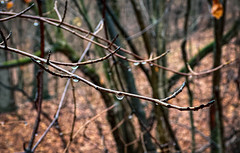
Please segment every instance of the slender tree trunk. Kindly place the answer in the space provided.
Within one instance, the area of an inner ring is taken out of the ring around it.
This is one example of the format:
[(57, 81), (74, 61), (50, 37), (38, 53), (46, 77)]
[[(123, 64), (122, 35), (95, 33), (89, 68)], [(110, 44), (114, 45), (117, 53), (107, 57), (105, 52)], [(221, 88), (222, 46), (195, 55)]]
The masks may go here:
[[(164, 109), (164, 108), (160, 106), (156, 106), (155, 109), (155, 115), (157, 118), (157, 133), (160, 143), (164, 143), (169, 142), (169, 135), (176, 144), (175, 147), (176, 150), (180, 150), (177, 140), (169, 122), (167, 114)], [(152, 89), (154, 99), (155, 98), (161, 98), (159, 97), (161, 96), (165, 97), (166, 93), (166, 90), (162, 87), (165, 85), (166, 81), (166, 72), (161, 70), (159, 72), (155, 67), (151, 67), (151, 71), (150, 82)], [(165, 24), (161, 23), (158, 28), (156, 36), (157, 34), (156, 43), (159, 45), (156, 45), (158, 51), (157, 54), (162, 54), (160, 53), (165, 52), (165, 40), (164, 36), (165, 30), (163, 25)], [(136, 17), (141, 31), (142, 30), (146, 28), (146, 27), (142, 13), (142, 12), (139, 5), (135, 0), (131, 0), (131, 3), (133, 7)], [(148, 54), (149, 57), (152, 52), (153, 54), (153, 47), (151, 42), (151, 38), (149, 32), (147, 31), (142, 34), (143, 40), (147, 54)], [(154, 1), (152, 7), (156, 9), (154, 13), (158, 14), (158, 16), (162, 15), (165, 10), (165, 2), (164, 0), (162, 1)], [(166, 65), (166, 59), (164, 59), (161, 64)], [(161, 94), (162, 95), (158, 95), (160, 90)], [(158, 5), (159, 7), (155, 6)], [(160, 11), (159, 9), (160, 6)], [(160, 85), (161, 87), (158, 86)]]
[[(129, 65), (127, 61), (122, 59), (118, 59), (121, 64), (120, 63), (120, 68), (122, 73), (122, 77), (121, 78), (123, 79), (126, 86), (126, 88), (127, 92), (134, 93), (138, 93), (136, 88), (135, 81), (135, 80), (131, 71), (127, 70)], [(148, 126), (146, 116), (142, 105), (139, 99), (134, 98), (130, 98), (130, 102), (129, 103), (132, 110), (136, 115), (138, 118), (139, 122), (141, 126), (141, 130), (144, 131), (145, 131)], [(105, 18), (110, 36), (112, 40), (116, 35), (117, 35), (116, 30), (114, 27), (113, 21), (111, 19), (108, 13), (106, 11), (105, 13)], [(146, 146), (147, 151), (155, 151), (155, 148), (151, 140), (151, 138), (147, 131), (144, 135), (144, 144), (142, 144)], [(126, 136), (126, 138), (135, 133), (134, 130), (131, 134), (129, 130)], [(118, 46), (122, 46), (118, 38), (115, 42)], [(98, 2), (101, 12), (102, 12), (103, 7), (99, 4), (100, 0)], [(124, 56), (125, 56), (123, 52), (120, 52), (118, 53)], [(142, 151), (142, 149), (137, 149), (138, 151)], [(138, 146), (141, 147), (143, 146)]]
[[(16, 108), (14, 96), (13, 91), (11, 90), (6, 89), (5, 85), (9, 87), (12, 86), (11, 81), (11, 79), (10, 81), (12, 75), (10, 75), (9, 69), (0, 69), (0, 82), (1, 80), (0, 89), (0, 112), (8, 112), (16, 110)], [(0, 63), (6, 61), (6, 53), (8, 52), (0, 51)]]
[[(205, 57), (214, 50), (215, 42), (216, 41), (212, 41), (212, 42), (208, 44), (200, 50), (198, 54), (197, 54), (188, 61), (189, 65), (193, 68)], [(240, 26), (240, 20), (236, 20), (234, 24), (230, 30), (223, 36), (222, 41), (222, 46), (228, 43), (229, 43), (232, 38), (236, 37), (239, 32)], [(171, 78), (168, 79), (169, 88), (170, 90), (173, 86), (179, 79), (183, 77), (183, 76), (178, 74), (174, 74)], [(182, 68), (181, 68), (179, 72), (187, 72), (188, 68), (187, 70), (185, 66)]]
[[(186, 70), (187, 68), (188, 57), (187, 54), (186, 47), (188, 36), (188, 23), (190, 15), (191, 7), (191, 0), (187, 0), (187, 6), (185, 15), (184, 28), (184, 39), (181, 45), (182, 56), (185, 66)], [(196, 152), (195, 151), (195, 130), (194, 121), (193, 112), (191, 111), (189, 112), (190, 118), (191, 130), (192, 138), (191, 136), (192, 142), (192, 153)], [(188, 76), (186, 76), (186, 85), (188, 92), (188, 96), (189, 106), (192, 107), (193, 105), (193, 94), (190, 87)]]
[[(167, 80), (166, 75), (166, 71), (162, 69), (158, 69), (158, 72), (155, 72), (155, 76), (152, 72), (152, 76), (153, 96), (155, 98), (163, 98), (167, 96), (166, 83)], [(164, 108), (160, 106), (155, 106), (155, 114), (157, 122), (157, 129), (156, 127), (157, 133), (157, 137), (159, 141), (163, 144), (165, 144), (169, 142), (169, 136), (168, 132), (165, 132), (166, 130), (165, 120), (163, 118)], [(166, 24), (163, 19), (162, 21), (164, 22), (160, 22), (157, 27), (156, 25), (155, 31), (156, 35), (155, 44), (157, 56), (161, 55), (162, 54), (166, 51)], [(157, 0), (153, 1), (153, 12), (156, 19), (158, 19), (164, 14), (165, 8), (165, 0)], [(158, 60), (158, 64), (164, 66), (168, 65), (167, 64), (167, 59), (168, 58), (164, 57), (160, 59), (162, 60)], [(154, 67), (153, 69), (152, 67), (152, 71), (155, 71)]]
[[(212, 87), (213, 96), (216, 101), (216, 102), (210, 109), (210, 121), (211, 139), (219, 144), (219, 147), (214, 146), (212, 143), (211, 148), (211, 152), (214, 153), (225, 153), (224, 132), (223, 117), (221, 97), (220, 95), (221, 93), (220, 88), (221, 76), (221, 72), (220, 70), (213, 72)], [(214, 35), (215, 39), (214, 54), (213, 58), (214, 62), (213, 67), (217, 67), (221, 64), (222, 48), (222, 40), (224, 28), (224, 21), (226, 9), (226, 0), (223, 0), (223, 3), (222, 3), (224, 11), (223, 15), (219, 20), (215, 19), (214, 20)]]

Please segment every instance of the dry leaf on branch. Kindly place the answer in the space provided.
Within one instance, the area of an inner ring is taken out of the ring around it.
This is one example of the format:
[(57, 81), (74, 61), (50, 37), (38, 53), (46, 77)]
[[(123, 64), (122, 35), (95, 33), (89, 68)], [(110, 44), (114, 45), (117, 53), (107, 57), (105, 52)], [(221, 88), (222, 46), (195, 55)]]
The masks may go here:
[(220, 4), (219, 0), (213, 0), (211, 11), (211, 13), (216, 19), (220, 19), (222, 17), (223, 13), (223, 7), (221, 3)]

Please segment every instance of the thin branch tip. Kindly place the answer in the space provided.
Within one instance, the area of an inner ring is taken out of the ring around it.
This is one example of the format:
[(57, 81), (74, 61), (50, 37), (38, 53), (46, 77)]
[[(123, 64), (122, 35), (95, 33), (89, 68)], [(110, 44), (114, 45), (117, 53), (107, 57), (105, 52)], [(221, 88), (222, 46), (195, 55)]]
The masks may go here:
[(211, 101), (207, 103), (210, 105), (211, 105), (215, 103), (215, 100), (211, 100)]

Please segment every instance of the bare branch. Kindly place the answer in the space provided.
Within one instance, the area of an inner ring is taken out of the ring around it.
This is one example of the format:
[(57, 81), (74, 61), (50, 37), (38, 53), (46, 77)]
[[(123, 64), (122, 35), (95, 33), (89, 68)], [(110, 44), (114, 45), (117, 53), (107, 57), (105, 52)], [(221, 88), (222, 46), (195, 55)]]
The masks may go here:
[(79, 128), (73, 136), (73, 139), (77, 136), (80, 131), (88, 125), (99, 117), (103, 114), (107, 112), (117, 106), (117, 104), (113, 104), (113, 105), (107, 108), (101, 112), (99, 113), (95, 116), (90, 119)]
[[(50, 64), (49, 65), (58, 70), (63, 72), (68, 75), (57, 74), (56, 76), (62, 77), (75, 79), (77, 81), (81, 81), (90, 86), (96, 89), (96, 90), (100, 90), (106, 92), (122, 96), (128, 96), (141, 99), (144, 100), (146, 100), (150, 102), (154, 102), (157, 106), (158, 104), (166, 107), (171, 108), (177, 109), (183, 111), (188, 111), (192, 110), (196, 111), (205, 107), (208, 107), (214, 103), (214, 100), (213, 100), (206, 104), (201, 104), (200, 106), (192, 107), (182, 107), (166, 103), (166, 99), (161, 100), (148, 97), (140, 95), (115, 90), (109, 89), (96, 85), (93, 83), (83, 78), (68, 71), (50, 62)], [(33, 58), (42, 62), (46, 63), (47, 60), (36, 56), (26, 52), (16, 49), (8, 47), (7, 50), (15, 52), (29, 57)], [(0, 45), (0, 49), (4, 47)], [(50, 73), (53, 75), (55, 75), (55, 73)], [(180, 88), (181, 90), (181, 87)]]
[(60, 21), (60, 24), (62, 19), (62, 18), (59, 12), (57, 6), (57, 2), (59, 1), (55, 0), (54, 7), (54, 9)]
[(188, 70), (193, 74), (191, 75), (198, 76), (208, 74), (218, 70), (224, 67), (233, 63), (239, 59), (237, 58), (233, 60), (230, 60), (216, 67), (209, 70), (206, 70), (202, 72), (194, 72), (190, 65), (187, 63), (187, 66)]
[[(63, 103), (65, 96), (67, 92), (68, 87), (70, 83), (70, 79), (69, 78), (65, 86), (63, 93), (61, 97), (61, 100), (60, 100), (56, 114), (54, 118), (48, 127), (43, 134), (36, 143), (32, 149), (32, 152), (34, 152), (34, 151), (37, 147), (47, 134), (48, 133), (50, 129), (58, 119)], [(91, 45), (91, 42), (89, 42), (83, 53), (78, 61), (79, 62), (81, 62), (88, 51)], [(95, 34), (100, 31), (99, 29), (101, 28), (102, 20), (101, 20), (97, 26), (94, 33)], [(71, 73), (76, 73), (74, 72), (78, 69), (73, 69)], [(92, 36), (91, 40), (93, 40), (94, 37)]]
[(31, 60), (44, 70), (49, 73), (55, 76), (57, 76), (63, 78), (71, 78), (71, 76), (70, 75), (66, 75), (59, 73), (51, 71), (43, 65), (37, 60), (36, 60), (33, 58), (31, 58)]
[[(202, 104), (198, 106), (194, 107), (181, 107), (179, 106), (166, 103), (167, 102), (166, 100), (168, 99), (163, 99), (163, 101), (161, 100), (148, 97), (140, 95), (130, 93), (126, 92), (118, 91), (101, 87), (77, 75), (73, 74), (70, 72), (57, 66), (53, 64), (50, 65), (60, 71), (64, 72), (70, 76), (68, 77), (75, 79), (79, 81), (81, 81), (92, 87), (93, 87), (97, 90), (101, 90), (105, 92), (116, 94), (116, 96), (122, 96), (120, 97), (127, 96), (128, 96), (141, 99), (144, 100), (148, 100), (146, 101), (154, 102), (157, 106), (158, 104), (169, 108), (174, 108), (183, 111), (187, 111), (192, 110), (196, 111), (205, 107), (208, 107), (214, 103), (215, 101), (213, 100), (206, 104)], [(183, 86), (181, 86), (180, 89), (173, 93), (174, 94), (170, 96), (169, 95), (168, 100), (173, 98), (174, 97), (182, 91)]]
[(75, 125), (76, 117), (76, 102), (75, 87), (72, 79), (71, 82), (73, 97), (74, 108), (73, 119), (72, 126), (70, 135), (69, 142), (64, 150), (64, 153), (68, 152), (68, 150), (73, 140), (73, 134)]
[(58, 65), (71, 66), (79, 66), (84, 65), (97, 63), (103, 61), (107, 59), (118, 52), (120, 49), (120, 47), (118, 47), (114, 52), (110, 53), (107, 55), (101, 58), (93, 60), (89, 60), (84, 62), (72, 63), (67, 63), (55, 61), (50, 61), (50, 62)]
[[(110, 44), (111, 42), (95, 34), (81, 28), (63, 22), (60, 26), (59, 25), (60, 21), (54, 19), (41, 17), (38, 16), (26, 15), (23, 14), (18, 16), (19, 17), (37, 20), (45, 22), (54, 26), (59, 27), (75, 35), (82, 39), (83, 39), (111, 52), (112, 54), (113, 50), (109, 49), (109, 47), (103, 44), (90, 39), (85, 36), (82, 35), (73, 30), (72, 29), (75, 29), (79, 30), (79, 31), (88, 34), (86, 35), (91, 35), (101, 40)], [(117, 54), (115, 55), (118, 56), (118, 57), (133, 63), (141, 63), (145, 61), (143, 58), (123, 48), (119, 49), (124, 52), (135, 57), (138, 59), (142, 59), (140, 61), (138, 60), (128, 59), (127, 57)], [(184, 76), (190, 76), (194, 75), (192, 73), (188, 73), (180, 72), (176, 70), (166, 67), (162, 66), (152, 62), (149, 62), (151, 65), (170, 72)], [(0, 10), (0, 14), (5, 15), (13, 15), (17, 13), (5, 12), (1, 12)], [(207, 74), (214, 72), (215, 71), (209, 71), (205, 73), (204, 74), (204, 75)], [(118, 46), (114, 44), (113, 45), (116, 49)], [(203, 75), (203, 74), (199, 74), (199, 75)]]
[(66, 16), (68, 3), (68, 0), (66, 0), (65, 3), (64, 13), (62, 18), (61, 21), (58, 26), (61, 26), (62, 22), (63, 23)]
[(181, 91), (182, 93), (182, 91), (186, 84), (186, 82), (184, 82), (178, 90), (177, 90), (171, 95), (170, 96), (160, 100), (164, 102), (170, 101), (168, 100), (175, 98)]
[(18, 13), (8, 17), (0, 19), (0, 22), (6, 21), (17, 17), (20, 16), (25, 13), (29, 10), (34, 6), (34, 3), (22, 11)]
[(9, 48), (7, 46), (7, 42), (5, 37), (0, 27), (0, 34), (3, 40), (4, 48), (5, 49)]
[[(9, 34), (5, 39), (7, 40), (11, 37), (12, 33), (11, 30)], [(0, 45), (4, 44), (4, 42), (3, 40), (0, 44)], [(1, 32), (1, 28), (0, 30)]]
[(49, 50), (47, 59), (46, 64), (49, 64), (51, 54), (51, 50)]
[(67, 12), (68, 0), (65, 1), (65, 4), (63, 17), (62, 18), (57, 8), (57, 2), (59, 1), (55, 0), (54, 7), (54, 9), (60, 21), (60, 22), (58, 26), (59, 27), (60, 27), (62, 23), (63, 23)]

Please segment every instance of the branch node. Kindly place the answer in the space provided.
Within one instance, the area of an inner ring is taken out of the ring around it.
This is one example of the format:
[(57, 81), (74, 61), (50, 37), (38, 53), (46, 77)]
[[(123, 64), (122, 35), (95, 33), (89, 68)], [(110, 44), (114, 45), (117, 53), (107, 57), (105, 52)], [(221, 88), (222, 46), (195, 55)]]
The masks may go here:
[(51, 50), (49, 50), (47, 59), (46, 64), (49, 65), (50, 63)]
[(7, 45), (7, 41), (3, 33), (1, 27), (0, 30), (0, 34), (3, 40), (3, 42), (6, 50), (8, 48)]

